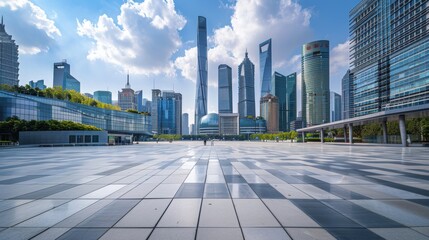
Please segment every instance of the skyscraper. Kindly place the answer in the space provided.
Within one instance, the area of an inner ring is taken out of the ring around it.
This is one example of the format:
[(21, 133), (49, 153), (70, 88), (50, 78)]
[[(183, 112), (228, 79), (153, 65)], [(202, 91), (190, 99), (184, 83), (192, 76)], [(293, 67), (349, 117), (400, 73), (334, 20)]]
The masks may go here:
[(112, 93), (109, 91), (95, 91), (94, 94), (94, 99), (101, 102), (108, 104), (112, 104)]
[(266, 94), (265, 96), (260, 99), (260, 107), (261, 115), (266, 121), (267, 132), (270, 133), (275, 133), (279, 131), (279, 116), (278, 118), (279, 111), (279, 107), (278, 98), (275, 96), (271, 94)]
[(354, 118), (353, 113), (354, 113), (353, 108), (353, 76), (350, 72), (350, 70), (347, 70), (346, 74), (343, 76), (341, 84), (342, 86), (342, 96), (341, 94), (342, 100), (341, 98), (342, 105), (341, 103), (342, 109), (342, 119)]
[(183, 113), (182, 116), (182, 135), (188, 135), (190, 134), (189, 129), (189, 114), (187, 113)]
[(44, 84), (44, 80), (40, 80), (34, 81), (32, 79), (29, 83), (30, 87), (34, 88), (38, 88), (38, 89), (42, 90), (46, 89), (46, 85)]
[(302, 50), (302, 116), (305, 126), (311, 126), (330, 122), (330, 99), (329, 76), (329, 41), (325, 40), (320, 40), (304, 44)]
[(198, 17), (197, 40), (197, 72), (196, 92), (195, 107), (195, 126), (196, 134), (199, 134), (199, 129), (200, 119), (207, 114), (207, 95), (208, 89), (207, 76), (208, 72), (207, 51), (207, 33), (206, 18), (201, 16)]
[(247, 50), (244, 59), (238, 68), (239, 87), (238, 94), (239, 99), (238, 106), (239, 117), (242, 118), (250, 116), (255, 118), (255, 101), (254, 78), (254, 73), (255, 67), (248, 57)]
[(162, 92), (158, 89), (153, 89), (152, 92), (152, 132), (159, 134), (182, 134), (182, 95), (173, 91), (166, 91)]
[(232, 72), (231, 67), (225, 64), (222, 64), (218, 66), (218, 109), (219, 113), (231, 113), (233, 112), (232, 101)]
[(64, 90), (73, 90), (77, 92), (80, 92), (80, 83), (76, 78), (71, 75), (70, 66), (67, 62), (68, 61), (64, 60), (61, 62), (54, 63), (53, 85), (55, 87), (60, 87)]
[(353, 116), (357, 117), (386, 110), (425, 104), (429, 103), (429, 69), (427, 65), (429, 58), (429, 23), (427, 14), (429, 10), (429, 4), (425, 1), (405, 1), (363, 0), (349, 12), (350, 22), (350, 70), (352, 75), (353, 87), (352, 93), (353, 97)]
[(279, 131), (290, 131), (290, 123), (296, 119), (297, 112), (296, 103), (296, 73), (291, 74), (287, 76), (287, 77), (275, 71), (272, 77), (272, 94), (278, 98), (279, 108), (279, 112), (278, 116), (279, 120)]
[(0, 84), (5, 84), (11, 86), (18, 85), (19, 81), (18, 79), (19, 73), (18, 50), (18, 46), (12, 38), (12, 36), (7, 34), (5, 30), (5, 26), (3, 22), (3, 18), (2, 16), (0, 26)]
[(265, 96), (267, 94), (271, 93), (271, 87), (272, 65), (272, 56), (271, 43), (271, 39), (268, 39), (259, 45), (260, 69), (261, 91), (261, 98)]
[(121, 90), (123, 91), (118, 91), (118, 104), (122, 111), (123, 110), (124, 111), (129, 109), (132, 110), (137, 110), (136, 103), (135, 93), (133, 89), (132, 90), (129, 81), (129, 74), (127, 74), (127, 82), (125, 86), (126, 87)]
[(136, 109), (138, 112), (142, 112), (143, 110), (143, 91), (141, 90), (137, 91), (135, 91), (135, 95)]
[(342, 110), (341, 103), (341, 95), (332, 91), (330, 93), (330, 109), (331, 115), (330, 120), (331, 122), (338, 121), (342, 119), (341, 108)]

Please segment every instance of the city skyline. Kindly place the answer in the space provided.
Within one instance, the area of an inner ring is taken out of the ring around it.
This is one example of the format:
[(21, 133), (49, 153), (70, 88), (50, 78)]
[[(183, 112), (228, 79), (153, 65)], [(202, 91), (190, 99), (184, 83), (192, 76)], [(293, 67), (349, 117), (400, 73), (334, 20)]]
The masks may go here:
[[(348, 58), (348, 13), (358, 1), (352, 1), (333, 3), (316, 3), (309, 1), (294, 1), (289, 4), (281, 5), (279, 1), (272, 2), (267, 12), (262, 11), (263, 7), (254, 1), (227, 1), (203, 3), (196, 1), (190, 3), (178, 0), (162, 2), (145, 1), (144, 3), (115, 1), (107, 3), (96, 1), (89, 3), (56, 2), (51, 4), (41, 1), (25, 1), (20, 5), (7, 2), (0, 7), (5, 18), (6, 30), (13, 36), (20, 48), (20, 83), (24, 84), (33, 79), (44, 79), (47, 86), (52, 86), (52, 76), (51, 67), (53, 63), (66, 59), (73, 63), (73, 75), (81, 81), (81, 92), (94, 92), (98, 90), (107, 90), (115, 92), (123, 87), (123, 80), (127, 70), (132, 74), (134, 89), (142, 89), (144, 98), (150, 98), (152, 88), (171, 89), (183, 93), (183, 111), (190, 114), (189, 122), (193, 123), (196, 70), (196, 21), (198, 15), (206, 16), (208, 23), (208, 97), (208, 113), (217, 111), (217, 66), (222, 63), (231, 65), (233, 76), (233, 99), (238, 99), (237, 68), (247, 47), (250, 58), (256, 63), (255, 70), (255, 99), (259, 99), (260, 88), (258, 58), (258, 44), (271, 37), (275, 43), (273, 47), (273, 70), (285, 74), (297, 71), (300, 79), (299, 68), (300, 44), (319, 38), (329, 39), (332, 43), (331, 51), (332, 61), (331, 82), (332, 90), (340, 93), (340, 80), (347, 68), (344, 64)], [(158, 36), (162, 37), (154, 26), (154, 15), (141, 16), (132, 11), (132, 7), (143, 9), (156, 4), (160, 9), (169, 9), (160, 14), (170, 26), (162, 25), (170, 38), (158, 43), (149, 42), (133, 43), (127, 48), (110, 32), (100, 32), (102, 25), (111, 27), (121, 36), (129, 32), (135, 40), (139, 40), (143, 32), (132, 28), (125, 20), (127, 16), (134, 17), (149, 36)], [(109, 57), (100, 55), (102, 47), (112, 47), (125, 55)], [(144, 52), (149, 48), (161, 51), (151, 62), (140, 60), (150, 52)], [(264, 17), (251, 24), (255, 26), (267, 26), (263, 29), (247, 28), (243, 25), (258, 16)], [(36, 10), (46, 14), (37, 19), (23, 18)], [(328, 14), (334, 5), (342, 13), (334, 18)], [(267, 24), (266, 14), (275, 16), (273, 25)], [(335, 25), (335, 31), (328, 32), (330, 28), (319, 29), (323, 25)], [(156, 49), (157, 44), (167, 44), (168, 49)], [(244, 12), (251, 9), (255, 10), (252, 16), (246, 16)], [(289, 12), (295, 12), (293, 20), (284, 15)], [(83, 4), (87, 10), (83, 11), (73, 11)], [(138, 56), (133, 66), (127, 59)], [(287, 26), (300, 26), (300, 29), (287, 30)], [(43, 22), (46, 27), (42, 28), (35, 26), (39, 22)], [(25, 36), (28, 32), (34, 32), (32, 39)], [(238, 111), (236, 102), (233, 102), (234, 113)], [(229, 35), (232, 42), (228, 42), (224, 35)], [(256, 104), (256, 112), (259, 116), (259, 104)], [(271, 27), (282, 24), (282, 28)], [(159, 61), (158, 57), (164, 57), (163, 61)], [(115, 93), (112, 100), (118, 99)], [(118, 46), (111, 46), (117, 42)], [(160, 64), (158, 68), (154, 64)]]

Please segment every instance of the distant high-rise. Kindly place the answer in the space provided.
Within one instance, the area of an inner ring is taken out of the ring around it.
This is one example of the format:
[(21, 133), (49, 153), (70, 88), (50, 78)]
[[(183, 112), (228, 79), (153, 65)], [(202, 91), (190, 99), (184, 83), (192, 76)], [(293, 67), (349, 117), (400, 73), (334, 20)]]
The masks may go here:
[(297, 99), (296, 90), (296, 73), (291, 74), (287, 76), (285, 76), (275, 71), (272, 77), (272, 94), (278, 98), (279, 106), (279, 115), (278, 113), (279, 120), (279, 131), (290, 131), (290, 123), (296, 119), (297, 112), (296, 103), (296, 97)]
[(271, 93), (271, 87), (272, 65), (272, 56), (271, 43), (271, 39), (268, 39), (259, 45), (260, 69), (261, 91), (261, 97), (263, 97), (268, 94)]
[(3, 22), (3, 18), (2, 16), (0, 26), (0, 84), (5, 84), (11, 86), (18, 85), (19, 81), (18, 79), (19, 75), (18, 49), (18, 46), (12, 38), (12, 36), (7, 34), (5, 30), (5, 26)]
[(232, 101), (232, 68), (225, 64), (222, 64), (218, 66), (218, 112), (221, 113), (231, 113), (233, 112)]
[(342, 96), (341, 94), (342, 100), (341, 98), (342, 106), (342, 119), (354, 118), (353, 117), (353, 88), (353, 76), (350, 72), (350, 70), (347, 70), (346, 74), (343, 76), (341, 84), (342, 86)]
[(279, 116), (278, 118), (279, 110), (279, 105), (278, 98), (272, 94), (268, 94), (266, 95), (260, 99), (260, 105), (261, 117), (263, 117), (266, 121), (267, 132), (270, 133), (275, 133), (279, 131)]
[(182, 135), (188, 135), (190, 134), (189, 129), (189, 114), (187, 113), (183, 113), (182, 116)]
[(162, 134), (182, 134), (182, 95), (173, 91), (166, 91), (162, 92), (158, 89), (152, 89), (152, 129), (153, 133)]
[(330, 122), (330, 98), (329, 75), (329, 41), (325, 40), (320, 40), (304, 44), (302, 50), (302, 118), (305, 126), (311, 126)]
[(138, 112), (142, 112), (143, 110), (143, 91), (141, 90), (137, 91), (135, 91), (135, 95), (136, 109)]
[(201, 118), (207, 114), (207, 97), (208, 87), (207, 76), (208, 72), (207, 51), (207, 33), (206, 18), (201, 16), (198, 17), (197, 40), (197, 72), (196, 92), (195, 105), (195, 126), (196, 134), (199, 134), (199, 126)]
[(244, 59), (238, 68), (239, 87), (238, 94), (239, 101), (238, 102), (238, 107), (239, 117), (242, 118), (250, 116), (252, 117), (256, 117), (255, 110), (255, 96), (254, 81), (255, 67), (248, 57), (247, 50)]
[(35, 81), (31, 80), (29, 83), (29, 86), (35, 89), (36, 88), (41, 89), (39, 90), (43, 90), (46, 89), (46, 85), (44, 84), (44, 80), (39, 80)]
[(134, 90), (132, 89), (131, 88), (129, 81), (129, 74), (127, 74), (127, 82), (125, 86), (126, 87), (121, 90), (123, 91), (118, 91), (118, 104), (121, 109), (121, 110), (125, 111), (126, 110), (137, 110), (137, 108), (135, 94)]
[(80, 92), (80, 83), (76, 78), (71, 75), (70, 67), (70, 63), (69, 65), (65, 59), (64, 61), (60, 62), (54, 63), (53, 86), (56, 87), (60, 87), (64, 90), (73, 90), (77, 92)]
[(112, 104), (112, 93), (109, 91), (95, 91), (94, 94), (94, 99), (101, 102), (108, 104)]
[(83, 93), (84, 96), (91, 98), (93, 98), (93, 94), (89, 93)]
[(147, 112), (150, 113), (151, 111), (151, 104), (152, 102), (145, 98), (144, 97), (142, 102), (143, 104), (143, 112)]
[(429, 58), (429, 23), (428, 19), (429, 5), (428, 1), (396, 1), (374, 0), (362, 0), (349, 12), (350, 50), (350, 71), (352, 75), (353, 87), (352, 93), (353, 107), (353, 117), (357, 117), (388, 110), (421, 105), (429, 103), (429, 70), (428, 66)]
[(342, 119), (341, 108), (341, 95), (332, 91), (330, 93), (330, 108), (331, 116), (330, 120), (331, 122), (338, 121)]

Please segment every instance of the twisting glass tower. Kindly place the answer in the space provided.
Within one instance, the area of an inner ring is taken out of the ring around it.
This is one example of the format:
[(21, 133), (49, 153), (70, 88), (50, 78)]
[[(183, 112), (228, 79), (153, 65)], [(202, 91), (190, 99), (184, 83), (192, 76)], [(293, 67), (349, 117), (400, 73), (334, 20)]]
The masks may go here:
[(207, 33), (206, 18), (199, 15), (198, 19), (197, 42), (198, 66), (197, 64), (198, 70), (196, 86), (195, 119), (195, 126), (196, 134), (199, 134), (200, 119), (207, 114), (207, 93), (208, 89), (207, 76), (208, 72), (207, 55)]

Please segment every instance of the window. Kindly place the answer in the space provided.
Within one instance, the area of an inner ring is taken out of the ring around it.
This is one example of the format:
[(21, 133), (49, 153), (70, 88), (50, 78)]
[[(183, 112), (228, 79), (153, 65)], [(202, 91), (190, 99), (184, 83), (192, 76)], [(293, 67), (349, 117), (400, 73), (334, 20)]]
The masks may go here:
[(85, 143), (91, 143), (91, 135), (85, 135)]
[(69, 138), (69, 143), (76, 143), (76, 136), (74, 135), (70, 135)]
[(84, 136), (82, 135), (78, 135), (77, 138), (77, 143), (83, 143)]
[(93, 143), (98, 142), (99, 142), (99, 136), (97, 135), (93, 135), (92, 137), (92, 141)]

